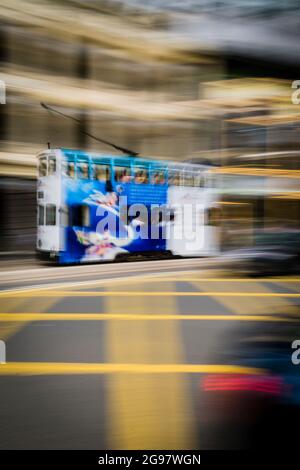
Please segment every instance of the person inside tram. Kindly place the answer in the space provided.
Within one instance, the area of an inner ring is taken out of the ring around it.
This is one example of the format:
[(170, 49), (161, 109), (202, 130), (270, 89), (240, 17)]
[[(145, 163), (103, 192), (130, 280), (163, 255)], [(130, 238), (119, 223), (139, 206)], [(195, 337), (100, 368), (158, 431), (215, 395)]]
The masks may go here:
[(164, 176), (163, 172), (156, 172), (154, 175), (153, 180), (153, 184), (157, 184), (156, 185), (160, 184), (164, 184), (165, 182)]
[(136, 171), (135, 178), (135, 183), (139, 183), (138, 184), (142, 183), (142, 171), (138, 171), (137, 173)]

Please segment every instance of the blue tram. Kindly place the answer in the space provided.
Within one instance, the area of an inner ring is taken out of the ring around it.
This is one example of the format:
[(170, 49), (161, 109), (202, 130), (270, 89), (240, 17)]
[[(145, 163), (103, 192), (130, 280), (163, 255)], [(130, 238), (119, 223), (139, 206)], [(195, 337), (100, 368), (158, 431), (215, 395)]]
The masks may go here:
[(37, 221), (37, 251), (44, 256), (63, 264), (114, 260), (120, 256), (132, 253), (168, 252), (179, 256), (208, 256), (217, 254), (219, 250), (219, 229), (213, 215), (218, 203), (218, 193), (213, 174), (210, 170), (209, 166), (141, 158), (133, 156), (114, 156), (61, 148), (42, 151), (38, 154)]

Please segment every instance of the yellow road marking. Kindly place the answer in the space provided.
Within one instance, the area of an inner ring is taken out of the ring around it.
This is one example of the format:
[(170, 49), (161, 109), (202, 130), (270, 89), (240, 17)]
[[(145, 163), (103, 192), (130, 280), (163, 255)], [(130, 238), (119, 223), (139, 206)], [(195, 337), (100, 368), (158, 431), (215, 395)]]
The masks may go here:
[[(212, 282), (226, 282), (249, 283), (273, 283), (277, 282), (288, 283), (294, 283), (292, 282), (298, 283), (300, 282), (300, 278), (280, 278), (272, 277), (268, 278), (264, 277), (262, 278), (229, 278), (223, 277), (225, 278), (183, 278), (183, 280), (187, 281)], [(175, 278), (177, 281), (182, 279)]]
[[(5, 308), (5, 315), (1, 321), (0, 328), (0, 339), (6, 341), (17, 333), (25, 327), (31, 320), (22, 316), (19, 317), (18, 321), (17, 317), (14, 319), (10, 316), (15, 314), (11, 313), (8, 313), (20, 308), (23, 310), (30, 309), (29, 312), (35, 307), (39, 312), (52, 306), (53, 303), (55, 303), (55, 299), (35, 299), (31, 300), (20, 297), (10, 298), (1, 304), (0, 311)], [(6, 316), (6, 320), (4, 319)]]
[[(175, 277), (166, 277), (160, 274), (156, 275), (131, 276), (120, 278), (115, 278), (96, 280), (74, 282), (70, 282), (58, 284), (47, 285), (46, 289), (66, 288), (70, 287), (73, 288), (84, 286), (99, 286), (109, 284), (120, 284), (143, 283), (178, 282), (210, 282), (251, 283), (261, 282), (262, 283), (273, 283), (277, 282), (286, 283), (300, 283), (300, 278), (278, 278), (274, 277), (266, 278), (267, 277), (259, 278), (228, 278), (224, 277), (214, 278), (204, 278), (192, 276), (185, 277), (181, 277), (180, 273)], [(31, 288), (43, 290), (43, 285), (38, 285)]]
[[(146, 314), (150, 307), (150, 312), (164, 312), (163, 318), (167, 319), (172, 314), (176, 313), (176, 303), (173, 297), (167, 297), (162, 304), (160, 298), (152, 298), (150, 302), (145, 302), (142, 297), (130, 297), (125, 300), (121, 297), (112, 296), (106, 299), (107, 309), (111, 312), (123, 312), (123, 314), (107, 324), (107, 357), (109, 362), (117, 363), (121, 362), (132, 363), (138, 361), (143, 364), (141, 374), (133, 376), (126, 374), (113, 375), (108, 381), (108, 402), (109, 444), (110, 448), (125, 449), (171, 449), (194, 447), (194, 418), (187, 382), (177, 375), (172, 373), (166, 375), (146, 374), (151, 364), (156, 364), (157, 370), (163, 370), (162, 363), (171, 364), (170, 373), (174, 368), (173, 364), (184, 363), (180, 333), (177, 322), (154, 322), (150, 324), (138, 320), (157, 318), (156, 313)], [(130, 323), (118, 320), (125, 317), (131, 319)], [(142, 289), (148, 287), (144, 284), (140, 285)], [(137, 289), (134, 284), (131, 288)]]
[[(3, 322), (0, 326), (0, 340), (6, 341), (13, 336), (20, 330), (25, 326), (24, 319), (20, 319), (19, 323), (13, 322), (12, 323), (8, 317), (7, 320), (3, 320)], [(5, 307), (5, 312), (10, 312), (21, 307), (22, 308), (25, 302), (23, 298), (12, 298), (4, 302), (0, 306), (0, 310)]]
[(42, 284), (30, 286), (23, 289), (18, 288), (1, 290), (1, 292), (13, 292), (37, 290), (48, 290), (70, 288), (74, 288), (84, 286), (99, 286), (109, 284), (115, 285), (121, 283), (128, 284), (137, 283), (179, 282), (205, 282), (244, 283), (300, 283), (300, 278), (285, 277), (285, 278), (276, 277), (250, 278), (240, 278), (218, 277), (204, 278), (192, 276), (184, 277), (179, 276), (187, 273), (181, 272), (175, 277), (166, 277), (162, 274), (153, 275), (150, 274), (138, 276), (131, 276), (94, 280), (69, 282), (65, 282), (48, 284)]
[(18, 322), (55, 321), (110, 321), (114, 320), (129, 321), (208, 321), (252, 321), (275, 322), (283, 322), (294, 321), (298, 318), (294, 319), (290, 317), (287, 318), (274, 315), (247, 315), (195, 314), (183, 314), (179, 315), (173, 314), (137, 314), (115, 313), (29, 313), (2, 313), (0, 316), (0, 322)]
[(254, 283), (258, 282), (263, 283), (300, 283), (300, 278), (287, 277), (283, 278), (279, 277), (247, 278), (211, 277), (205, 278), (201, 278), (193, 276), (194, 271), (184, 271), (179, 273), (179, 275), (175, 277), (166, 277), (166, 275), (161, 273), (157, 274), (148, 274), (136, 276), (136, 275), (96, 280), (65, 282), (58, 283), (44, 284), (29, 286), (23, 289), (17, 288), (1, 290), (0, 295), (5, 292), (19, 292), (37, 290), (35, 291), (71, 288), (79, 288), (82, 286), (99, 286), (112, 283), (114, 285), (121, 283), (128, 284), (145, 282), (149, 283), (166, 282), (204, 282), (245, 283)]
[(281, 293), (267, 292), (195, 292), (188, 291), (186, 292), (170, 291), (159, 291), (155, 292), (147, 291), (75, 291), (45, 291), (42, 290), (38, 291), (6, 291), (0, 293), (0, 297), (4, 298), (13, 297), (13, 298), (20, 297), (96, 297), (162, 297), (175, 296), (173, 297), (187, 296), (197, 296), (201, 297), (205, 296), (226, 297), (286, 297), (295, 298), (300, 297), (300, 293), (289, 293), (285, 292)]
[(3, 311), (4, 313), (7, 312), (12, 312), (21, 308), (22, 308), (25, 302), (25, 301), (23, 298), (17, 297), (16, 298), (12, 297), (0, 303), (0, 312)]
[[(232, 295), (232, 284), (224, 283), (220, 282), (214, 284), (215, 289), (218, 293), (212, 293), (212, 298), (224, 306), (232, 313), (247, 315), (268, 315), (272, 312), (281, 314), (286, 313), (287, 305), (291, 302), (291, 298), (299, 296), (299, 293), (291, 292), (292, 295), (287, 295), (272, 291), (266, 284), (255, 282), (256, 283), (243, 284), (243, 292), (238, 293), (241, 295)], [(193, 283), (197, 288), (201, 288), (203, 292), (207, 292), (211, 286), (209, 283), (204, 282), (199, 285), (197, 283)], [(251, 303), (249, 302), (241, 301), (241, 298), (245, 296), (251, 298)], [(222, 297), (219, 292), (222, 292)]]
[(34, 375), (82, 375), (105, 374), (200, 374), (204, 373), (219, 374), (258, 374), (263, 372), (262, 369), (232, 365), (227, 365), (187, 364), (156, 364), (98, 363), (57, 363), (35, 362), (10, 362), (0, 365), (0, 375), (4, 376), (11, 375), (23, 375), (27, 376)]

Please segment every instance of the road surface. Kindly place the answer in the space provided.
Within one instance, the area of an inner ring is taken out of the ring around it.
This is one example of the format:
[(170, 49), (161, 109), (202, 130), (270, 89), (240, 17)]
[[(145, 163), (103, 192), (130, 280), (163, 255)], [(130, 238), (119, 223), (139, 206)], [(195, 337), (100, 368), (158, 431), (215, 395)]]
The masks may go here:
[(200, 260), (167, 260), (72, 267), (34, 267), (0, 272), (0, 338), (6, 343), (6, 364), (0, 364), (0, 449), (175, 449), (202, 448), (198, 420), (200, 410), (199, 393), (201, 378), (206, 373), (248, 373), (247, 367), (236, 364), (215, 363), (216, 353), (222, 349), (223, 339), (233, 327), (248, 328), (250, 323), (260, 322), (262, 329), (267, 322), (282, 321), (281, 313), (300, 303), (300, 278), (276, 278), (254, 279), (241, 278), (222, 270), (220, 265)]

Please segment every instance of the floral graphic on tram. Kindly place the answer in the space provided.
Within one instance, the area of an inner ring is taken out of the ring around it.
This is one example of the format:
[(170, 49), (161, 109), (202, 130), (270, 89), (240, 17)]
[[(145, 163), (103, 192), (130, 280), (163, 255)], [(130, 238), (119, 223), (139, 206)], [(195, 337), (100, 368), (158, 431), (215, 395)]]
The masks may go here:
[(119, 198), (116, 192), (110, 192), (105, 194), (100, 191), (94, 190), (84, 201), (92, 214), (94, 220), (105, 217), (108, 227), (101, 230), (98, 225), (93, 224), (93, 229), (89, 229), (76, 227), (73, 228), (78, 242), (86, 247), (83, 255), (81, 261), (104, 260), (114, 259), (118, 254), (130, 252), (125, 248), (134, 240), (134, 231), (130, 225), (127, 225), (121, 220), (118, 202)]

